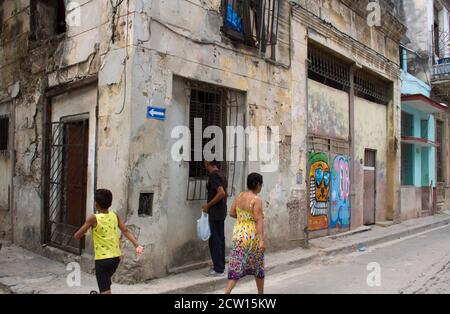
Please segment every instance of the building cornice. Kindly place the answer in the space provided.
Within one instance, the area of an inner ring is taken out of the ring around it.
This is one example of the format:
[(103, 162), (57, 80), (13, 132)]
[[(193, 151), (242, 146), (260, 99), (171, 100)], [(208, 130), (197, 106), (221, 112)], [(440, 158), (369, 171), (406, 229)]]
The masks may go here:
[(293, 11), (293, 18), (306, 26), (312, 33), (316, 33), (342, 47), (346, 50), (352, 52), (352, 56), (345, 55), (356, 63), (361, 63), (361, 60), (365, 60), (370, 65), (369, 68), (375, 72), (383, 76), (388, 76), (392, 78), (399, 78), (401, 73), (399, 65), (373, 49), (365, 45), (349, 35), (341, 31), (330, 23), (322, 19), (321, 18), (297, 3), (295, 3)]
[[(407, 27), (393, 14), (395, 7), (392, 1), (386, 0), (380, 0), (381, 4), (381, 15), (383, 20), (380, 29), (385, 35), (389, 37), (396, 42), (400, 42), (401, 38), (405, 35), (407, 31)], [(368, 3), (374, 1), (364, 0), (341, 0), (344, 4), (359, 15), (365, 19), (367, 18), (369, 12), (367, 11)]]

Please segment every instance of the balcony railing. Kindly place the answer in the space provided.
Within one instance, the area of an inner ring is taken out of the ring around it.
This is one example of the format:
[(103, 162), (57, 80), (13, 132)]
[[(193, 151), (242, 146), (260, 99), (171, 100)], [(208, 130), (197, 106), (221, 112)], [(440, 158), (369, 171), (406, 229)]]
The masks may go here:
[(433, 66), (433, 80), (450, 79), (450, 62), (447, 63), (437, 64)]

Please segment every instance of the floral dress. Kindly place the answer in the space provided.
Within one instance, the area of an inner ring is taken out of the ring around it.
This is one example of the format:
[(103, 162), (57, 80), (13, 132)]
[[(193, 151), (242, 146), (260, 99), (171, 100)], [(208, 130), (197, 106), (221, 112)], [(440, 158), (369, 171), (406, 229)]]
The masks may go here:
[(244, 210), (238, 207), (236, 208), (237, 216), (237, 222), (234, 228), (234, 232), (229, 265), (228, 279), (237, 281), (246, 276), (251, 275), (263, 280), (265, 276), (264, 265), (264, 253), (260, 248), (260, 243), (256, 229), (256, 222), (253, 213), (253, 208), (256, 198), (256, 197), (251, 203), (250, 210)]

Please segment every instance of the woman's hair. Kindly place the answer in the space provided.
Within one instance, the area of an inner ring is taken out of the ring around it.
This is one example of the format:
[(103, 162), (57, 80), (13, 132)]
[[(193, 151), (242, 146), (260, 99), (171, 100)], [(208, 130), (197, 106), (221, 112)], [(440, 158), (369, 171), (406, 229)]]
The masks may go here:
[(96, 191), (94, 197), (96, 203), (103, 209), (105, 209), (105, 210), (110, 208), (112, 204), (112, 201), (113, 197), (111, 191), (103, 189), (100, 189)]
[(247, 178), (247, 186), (249, 190), (254, 190), (257, 188), (258, 184), (263, 184), (263, 176), (257, 173), (251, 173)]

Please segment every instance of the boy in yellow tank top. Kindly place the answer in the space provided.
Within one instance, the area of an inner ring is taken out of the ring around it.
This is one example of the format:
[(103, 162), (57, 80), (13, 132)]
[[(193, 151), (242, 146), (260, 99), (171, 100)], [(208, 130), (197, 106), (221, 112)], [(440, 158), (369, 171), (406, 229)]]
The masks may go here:
[(124, 236), (132, 242), (135, 247), (138, 256), (142, 255), (144, 251), (143, 246), (140, 246), (138, 242), (132, 234), (115, 213), (108, 211), (112, 203), (112, 193), (108, 190), (97, 190), (94, 197), (97, 214), (91, 216), (87, 218), (86, 222), (74, 236), (75, 239), (80, 240), (92, 227), (92, 232), (94, 244), (95, 256), (95, 266), (96, 276), (99, 288), (101, 294), (111, 294), (111, 279), (119, 265), (122, 254), (120, 248), (119, 229)]

